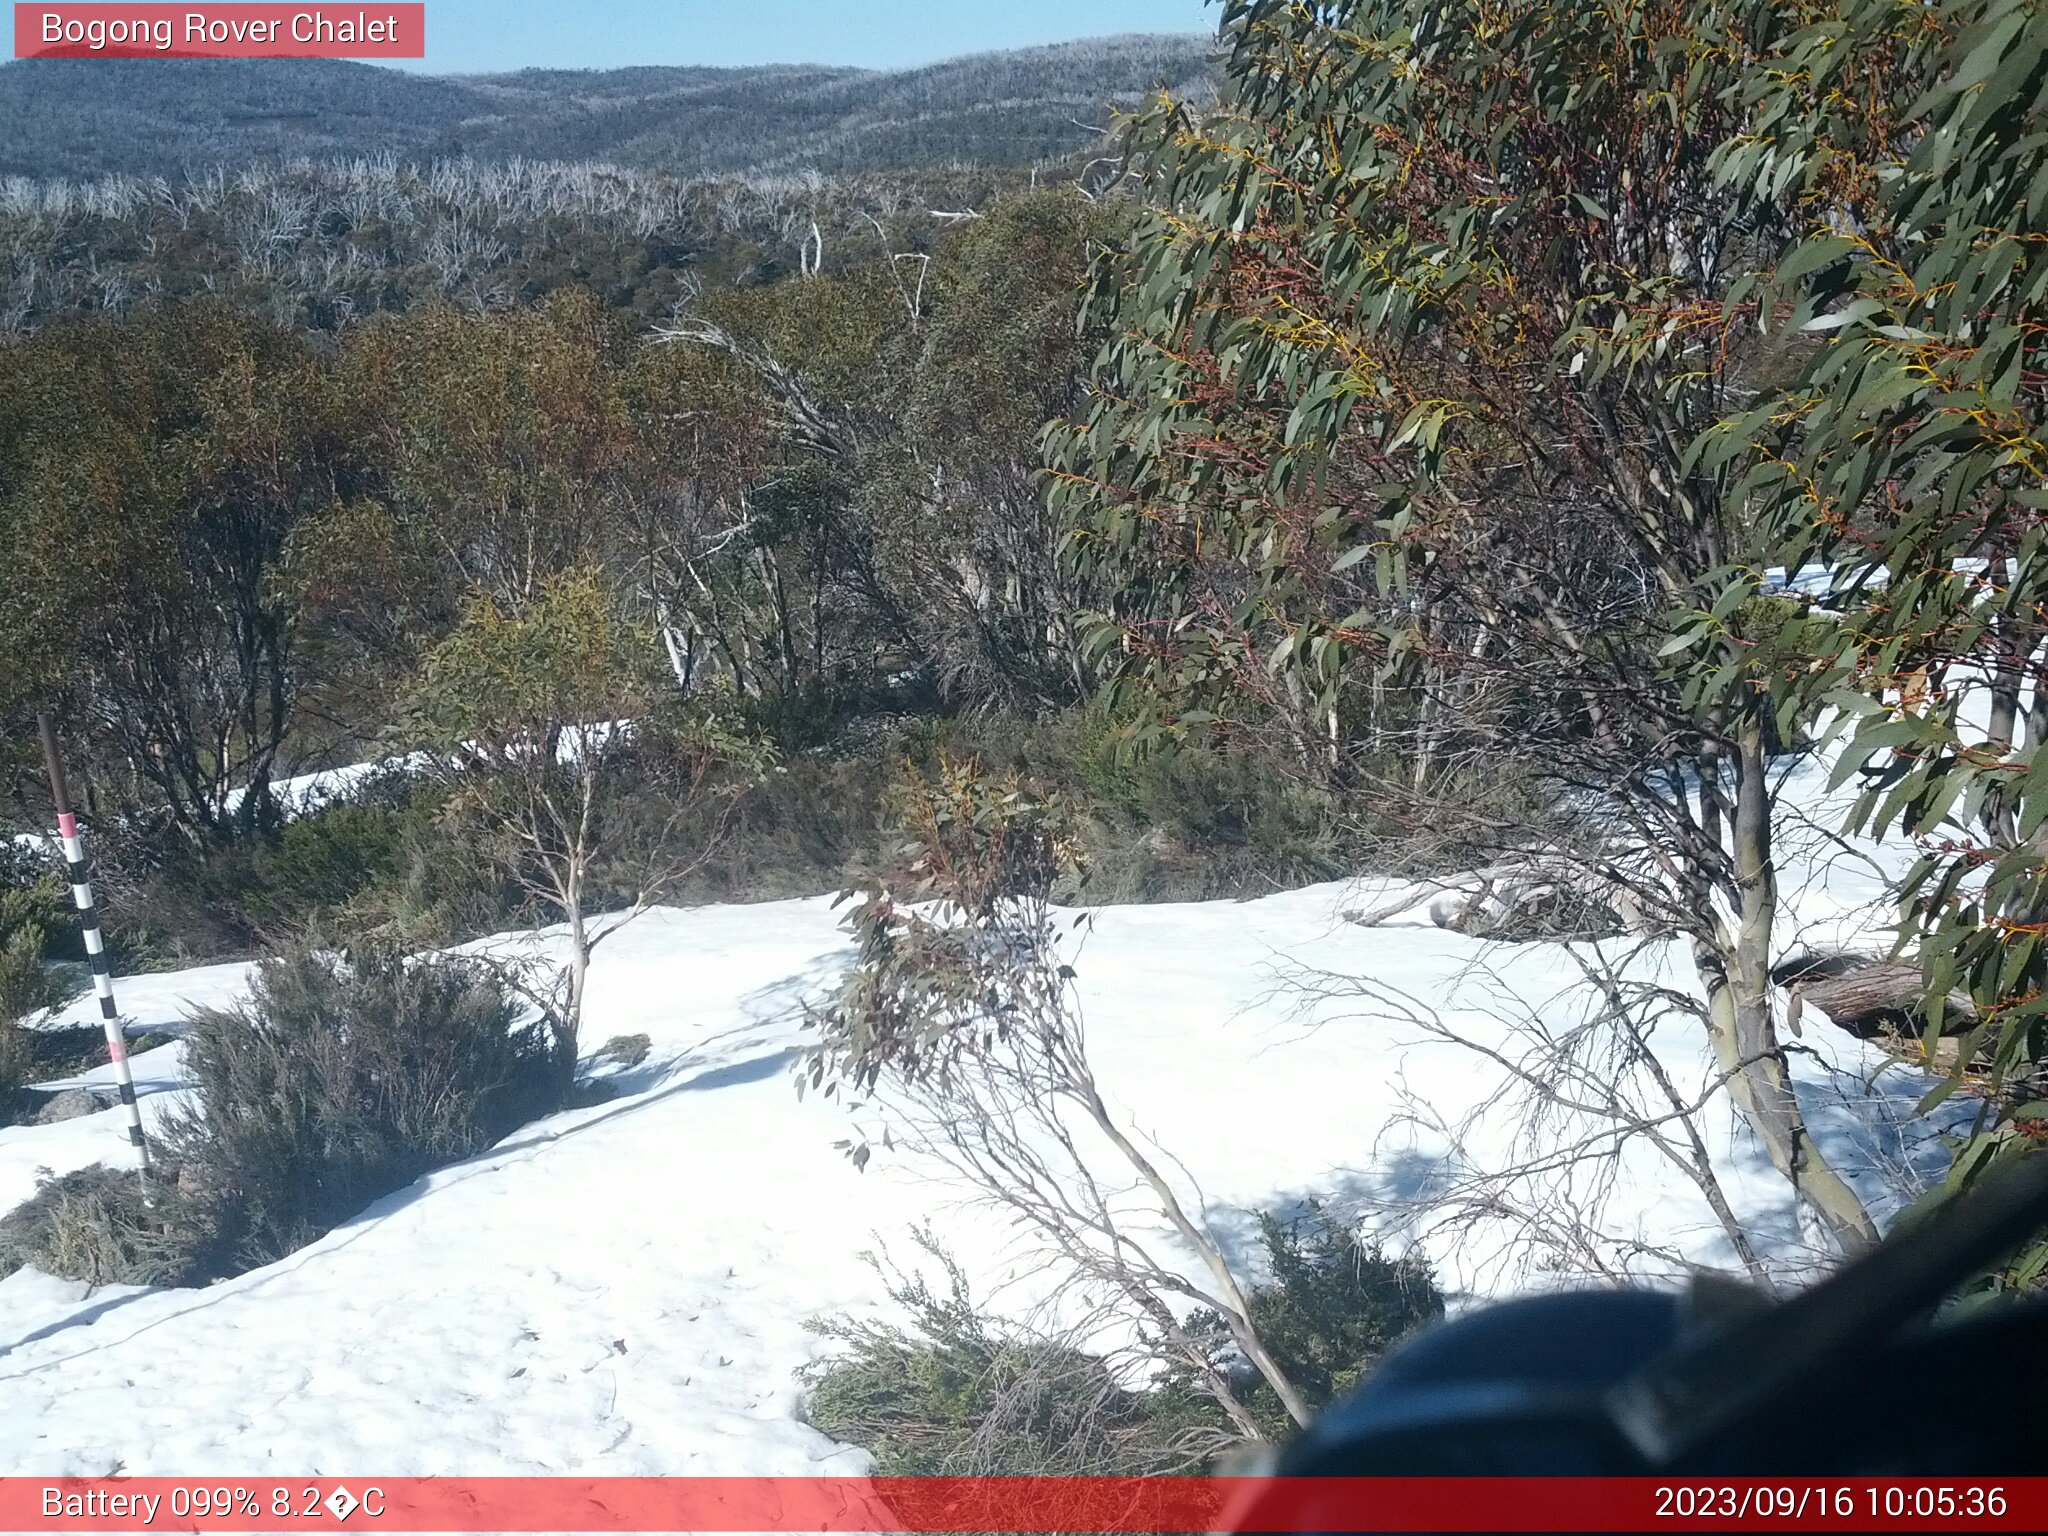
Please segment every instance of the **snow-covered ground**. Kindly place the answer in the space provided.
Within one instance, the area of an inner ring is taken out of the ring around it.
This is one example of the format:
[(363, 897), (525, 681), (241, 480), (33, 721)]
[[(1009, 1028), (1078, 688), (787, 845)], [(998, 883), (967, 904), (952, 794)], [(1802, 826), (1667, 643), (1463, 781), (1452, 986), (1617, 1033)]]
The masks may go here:
[[(1048, 1279), (1028, 1245), (903, 1155), (883, 1151), (860, 1173), (834, 1145), (851, 1134), (847, 1110), (795, 1091), (789, 1070), (806, 1041), (798, 1004), (827, 988), (851, 955), (829, 897), (758, 905), (651, 911), (600, 946), (590, 984), (586, 1047), (617, 1034), (647, 1033), (653, 1054), (616, 1078), (616, 1099), (525, 1127), (489, 1153), (431, 1175), (281, 1263), (201, 1291), (98, 1291), (24, 1271), (0, 1283), (0, 1474), (808, 1473), (861, 1471), (865, 1460), (802, 1424), (796, 1370), (827, 1346), (803, 1327), (809, 1317), (889, 1307), (866, 1250), (914, 1258), (911, 1230), (929, 1219), (997, 1306), (1029, 1307)], [(1472, 1118), (1466, 1158), (1508, 1157), (1514, 1117), (1495, 1112), (1499, 1075), (1475, 1052), (1428, 1038), (1387, 996), (1410, 999), (1484, 1041), (1505, 1042), (1504, 1014), (1568, 1019), (1577, 973), (1559, 946), (1485, 944), (1415, 922), (1364, 930), (1337, 915), (1386, 892), (1327, 885), (1247, 902), (1120, 907), (1099, 912), (1074, 959), (1099, 1079), (1126, 1123), (1184, 1161), (1219, 1234), (1242, 1243), (1253, 1210), (1318, 1194), (1355, 1202), (1426, 1185), (1450, 1149), (1403, 1126), (1413, 1095), (1450, 1123)], [(1905, 1116), (1917, 1090), (1883, 1056), (1814, 1020), (1797, 1062), (1802, 1094), (1826, 1145), (1878, 1201), (1928, 1129)], [(1729, 1255), (1698, 1192), (1640, 1143), (1626, 1153), (1605, 1214), (1609, 1229), (1722, 1265)], [(1786, 879), (1796, 929), (1856, 938), (1895, 861), (1813, 844)], [(28, 1196), (39, 1174), (122, 1157), (119, 1114), (0, 1131), (0, 1211)], [(1800, 1241), (1784, 1185), (1722, 1106), (1706, 1122), (1736, 1206), (1789, 1247)], [(175, 1025), (190, 1005), (229, 1001), (246, 982), (241, 966), (119, 980), (121, 1011), (139, 1026)], [(1425, 1232), (1424, 1247), (1451, 1285), (1479, 1294), (1534, 1282), (1499, 1262), (1499, 1232), (1460, 1242)], [(136, 1058), (147, 1115), (182, 1096), (176, 1044)], [(1658, 1041), (1678, 1074), (1696, 1082), (1708, 1071), (1699, 1042), (1676, 1030)], [(1312, 974), (1366, 981), (1306, 1004), (1299, 983)], [(1690, 966), (1666, 954), (1667, 981), (1691, 986)], [(1812, 767), (1796, 800), (1820, 798)]]

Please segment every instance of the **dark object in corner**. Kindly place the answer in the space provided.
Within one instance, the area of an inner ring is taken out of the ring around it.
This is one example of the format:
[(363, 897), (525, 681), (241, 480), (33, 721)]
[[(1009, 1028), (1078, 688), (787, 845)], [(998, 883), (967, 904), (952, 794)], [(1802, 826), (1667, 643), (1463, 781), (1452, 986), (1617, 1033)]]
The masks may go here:
[[(1943, 1316), (1941, 1303), (1988, 1263), (2034, 1236), (2048, 1220), (2048, 1154), (1982, 1175), (1973, 1189), (1895, 1233), (1864, 1259), (1784, 1302), (1626, 1290), (1586, 1291), (1528, 1298), (1488, 1308), (1425, 1332), (1393, 1353), (1356, 1394), (1326, 1412), (1280, 1459), (1274, 1479), (1229, 1522), (1236, 1531), (1313, 1530), (1286, 1479), (1373, 1476), (1705, 1476), (2016, 1475), (2037, 1469), (2048, 1416), (2036, 1396), (2001, 1404), (1996, 1411), (1926, 1416), (1908, 1436), (1896, 1431), (1915, 1394), (1968, 1360), (2048, 1359), (2048, 1297), (1994, 1302)], [(1292, 1514), (1286, 1524), (1263, 1505)]]

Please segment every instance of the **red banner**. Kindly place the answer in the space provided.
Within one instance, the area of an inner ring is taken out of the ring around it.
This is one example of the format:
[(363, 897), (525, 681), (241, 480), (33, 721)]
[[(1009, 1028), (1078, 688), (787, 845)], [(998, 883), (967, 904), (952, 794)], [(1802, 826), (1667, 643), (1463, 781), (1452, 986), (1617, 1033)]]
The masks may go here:
[(424, 58), (425, 49), (425, 4), (371, 2), (303, 5), (259, 3), (177, 5), (153, 3), (14, 4), (15, 57), (78, 58)]
[(2048, 1478), (1975, 1479), (1425, 1478), (1316, 1479), (1180, 1478), (216, 1478), (29, 1479), (0, 1477), (0, 1532), (361, 1530), (376, 1532), (899, 1532), (1158, 1533), (1245, 1530), (1272, 1532), (1586, 1532), (1718, 1530), (2048, 1530)]

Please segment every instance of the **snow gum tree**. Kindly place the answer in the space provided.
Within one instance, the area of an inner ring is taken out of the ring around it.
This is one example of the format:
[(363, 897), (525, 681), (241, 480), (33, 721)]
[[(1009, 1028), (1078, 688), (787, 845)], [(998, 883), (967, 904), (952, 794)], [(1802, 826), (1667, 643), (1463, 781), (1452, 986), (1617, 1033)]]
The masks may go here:
[[(564, 1071), (573, 1070), (592, 954), (601, 940), (655, 900), (711, 850), (701, 841), (679, 845), (677, 828), (709, 793), (713, 767), (738, 755), (735, 744), (703, 716), (682, 717), (665, 707), (650, 636), (635, 629), (603, 573), (585, 567), (554, 576), (517, 607), (487, 595), (472, 599), (455, 630), (428, 652), (408, 703), (404, 736), (451, 792), (450, 811), (478, 830), (500, 866), (541, 906), (561, 914), (569, 955), (545, 1004)], [(627, 911), (601, 925), (592, 907), (602, 899)]]
[(632, 436), (619, 382), (632, 348), (630, 335), (585, 292), (571, 288), (531, 308), (477, 317), (443, 305), (375, 321), (351, 333), (338, 353), (339, 385), (367, 405), (369, 434), (359, 450), (376, 482), (389, 526), (384, 547), (336, 538), (336, 553), (376, 557), (364, 573), (377, 584), (372, 596), (410, 622), (410, 637), (433, 633), (472, 594), (487, 594), (509, 605), (526, 600), (550, 577), (615, 554)]
[[(1218, 1405), (1242, 1437), (1259, 1440), (1266, 1432), (1214, 1348), (1187, 1313), (1197, 1308), (1258, 1375), (1291, 1423), (1305, 1427), (1312, 1417), (1309, 1400), (1261, 1335), (1247, 1283), (1209, 1224), (1200, 1192), (1171, 1152), (1147, 1141), (1112, 1105), (1089, 1060), (1083, 1016), (1049, 899), (1059, 860), (1060, 810), (1014, 780), (992, 780), (970, 762), (942, 761), (935, 779), (910, 783), (904, 795), (902, 869), (861, 889), (846, 923), (860, 951), (835, 997), (811, 1018), (820, 1038), (800, 1069), (799, 1087), (870, 1100), (887, 1127), (884, 1140), (935, 1161), (1033, 1240), (1067, 1291), (1101, 1296), (1172, 1367)], [(872, 1148), (864, 1140), (849, 1149), (863, 1167)]]
[[(1961, 1030), (1952, 1073), (1931, 1098), (1968, 1093), (1983, 1106), (1950, 1181), (1961, 1188), (1993, 1162), (2037, 1152), (2048, 1139), (2048, 612), (2048, 156), (2048, 15), (2022, 0), (1954, 0), (1916, 8), (1853, 0), (1779, 41), (1750, 95), (1762, 133), (1726, 146), (1717, 169), (1745, 208), (1786, 203), (1797, 238), (1771, 275), (1760, 317), (1803, 344), (1802, 366), (1778, 394), (1732, 419), (1701, 447), (1701, 459), (1748, 462), (1746, 489), (1785, 544), (1784, 559), (1834, 566), (1838, 621), (1815, 627), (1804, 683), (1842, 714), (1841, 776), (1864, 775), (1856, 821), (1870, 831), (1918, 835), (1924, 855), (1907, 882), (1906, 937), (1925, 965), (1928, 1053), (1940, 1032)], [(2037, 1284), (2048, 1271), (2048, 1246), (2036, 1246), (2002, 1281)], [(1974, 1020), (1946, 1018), (1945, 1000), (1960, 989), (1975, 1005)]]
[[(1047, 454), (1077, 562), (1114, 580), (1096, 640), (1158, 736), (1262, 733), (1304, 771), (1355, 797), (1412, 796), (1499, 850), (1549, 838), (1605, 882), (1626, 882), (1652, 922), (1690, 946), (1721, 1083), (1834, 1246), (1854, 1253), (1877, 1237), (1862, 1200), (1816, 1146), (1793, 1094), (1768, 973), (1779, 920), (1771, 755), (1800, 726), (1804, 697), (1783, 675), (1805, 615), (1758, 598), (1764, 540), (1737, 488), (1749, 461), (1692, 452), (1707, 429), (1758, 399), (1787, 365), (1731, 309), (1784, 237), (1774, 204), (1739, 213), (1717, 176), (1715, 149), (1753, 126), (1752, 65), (1801, 19), (1791, 8), (1720, 4), (1470, 3), (1466, 0), (1234, 0), (1224, 9), (1229, 83), (1213, 113), (1162, 100), (1133, 125), (1151, 211), (1101, 268), (1094, 304), (1109, 331), (1086, 416), (1051, 431)], [(1512, 769), (1536, 779), (1558, 820), (1542, 830), (1488, 816), (1431, 785)]]

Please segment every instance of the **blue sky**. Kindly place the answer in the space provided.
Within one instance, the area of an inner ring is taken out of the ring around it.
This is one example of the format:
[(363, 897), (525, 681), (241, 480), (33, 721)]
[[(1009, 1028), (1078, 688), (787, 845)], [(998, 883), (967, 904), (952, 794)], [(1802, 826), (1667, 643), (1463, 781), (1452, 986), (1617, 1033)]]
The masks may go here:
[[(428, 58), (405, 66), (435, 73), (467, 73), (535, 67), (603, 68), (642, 64), (726, 65), (813, 62), (887, 68), (920, 64), (965, 53), (1133, 31), (1212, 32), (1218, 13), (1204, 0), (829, 0), (427, 0)], [(0, 7), (0, 22), (9, 34), (3, 57), (11, 56), (12, 5)]]

